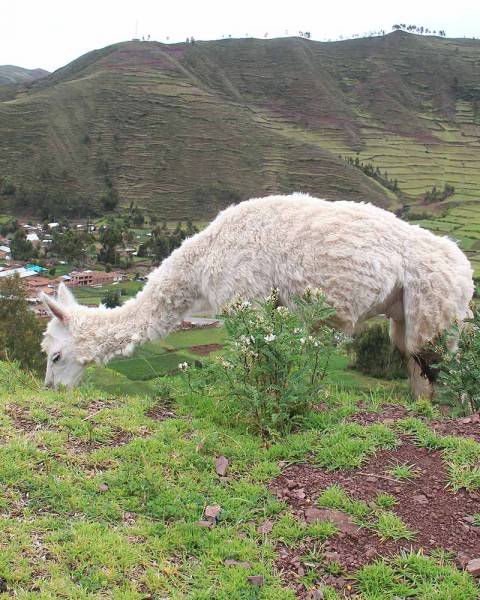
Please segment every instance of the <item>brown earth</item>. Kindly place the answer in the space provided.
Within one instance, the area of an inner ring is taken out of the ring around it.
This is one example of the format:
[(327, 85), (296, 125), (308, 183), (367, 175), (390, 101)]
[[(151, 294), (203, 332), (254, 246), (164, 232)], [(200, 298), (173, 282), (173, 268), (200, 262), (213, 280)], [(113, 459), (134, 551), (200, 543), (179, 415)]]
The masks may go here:
[[(316, 565), (324, 574), (322, 578), (324, 584), (331, 585), (349, 595), (352, 590), (350, 577), (361, 567), (379, 557), (389, 557), (402, 550), (421, 550), (428, 554), (438, 547), (452, 553), (459, 567), (464, 567), (469, 560), (480, 556), (480, 528), (472, 525), (472, 516), (480, 512), (480, 494), (461, 490), (455, 494), (447, 488), (447, 475), (440, 453), (413, 446), (410, 442), (406, 441), (395, 450), (380, 451), (361, 469), (329, 472), (309, 464), (292, 465), (270, 483), (270, 489), (277, 497), (287, 503), (295, 516), (302, 521), (311, 521), (315, 514), (312, 508), (323, 491), (333, 484), (339, 484), (353, 499), (372, 502), (378, 493), (385, 492), (395, 497), (399, 503), (392, 509), (416, 535), (414, 540), (381, 540), (376, 532), (340, 522), (341, 532), (326, 541), (321, 548), (324, 558), (321, 565)], [(312, 566), (303, 556), (319, 543), (308, 539), (301, 546), (291, 549), (279, 544), (277, 548), (277, 566), (284, 576), (286, 582), (295, 589), (299, 598), (307, 597), (304, 586), (297, 580)], [(394, 463), (408, 463), (417, 470), (418, 476), (414, 480), (401, 482), (390, 476), (387, 472)], [(341, 567), (341, 573), (333, 575), (328, 573), (330, 562), (337, 562)]]
[(223, 346), (221, 344), (214, 343), (210, 344), (202, 345), (197, 345), (189, 347), (188, 349), (190, 352), (204, 356), (222, 349)]

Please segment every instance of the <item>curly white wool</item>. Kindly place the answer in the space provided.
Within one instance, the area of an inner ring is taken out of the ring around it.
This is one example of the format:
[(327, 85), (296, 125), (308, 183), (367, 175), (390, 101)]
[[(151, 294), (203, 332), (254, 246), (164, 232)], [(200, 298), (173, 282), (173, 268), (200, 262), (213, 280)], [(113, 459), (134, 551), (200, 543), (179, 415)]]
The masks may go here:
[[(407, 354), (419, 352), (426, 342), (455, 321), (462, 321), (467, 315), (473, 292), (472, 272), (469, 262), (454, 242), (402, 221), (389, 212), (368, 204), (343, 201), (329, 202), (298, 193), (288, 196), (274, 196), (246, 201), (225, 210), (203, 231), (188, 239), (150, 275), (147, 285), (135, 298), (115, 309), (81, 307), (69, 301), (43, 300), (57, 318), (48, 327), (43, 346), (50, 354), (53, 348), (62, 348), (76, 364), (106, 361), (116, 355), (130, 353), (138, 343), (166, 335), (183, 316), (200, 304), (208, 304), (215, 312), (237, 296), (252, 299), (265, 297), (276, 287), (281, 304), (292, 307), (291, 296), (303, 293), (307, 286), (321, 290), (329, 303), (336, 309), (335, 324), (345, 333), (351, 334), (359, 322), (384, 312), (391, 318), (393, 342)], [(245, 310), (250, 303), (241, 305)]]

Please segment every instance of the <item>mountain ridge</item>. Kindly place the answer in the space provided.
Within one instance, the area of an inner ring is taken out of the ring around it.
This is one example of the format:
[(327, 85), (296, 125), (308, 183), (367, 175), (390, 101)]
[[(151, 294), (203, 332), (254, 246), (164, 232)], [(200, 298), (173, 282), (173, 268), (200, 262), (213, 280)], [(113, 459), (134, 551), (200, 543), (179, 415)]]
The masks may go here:
[(50, 73), (42, 68), (28, 69), (13, 65), (0, 65), (0, 85), (18, 84), (33, 81), (46, 76)]
[[(396, 32), (385, 36), (326, 43), (297, 38), (226, 40), (165, 45), (158, 42), (123, 42), (90, 52), (42, 79), (28, 83), (9, 96), (0, 96), (0, 135), (8, 142), (0, 151), (0, 175), (7, 175), (18, 185), (68, 191), (80, 203), (87, 202), (102, 211), (102, 197), (112, 186), (124, 206), (133, 202), (166, 218), (209, 218), (226, 205), (247, 197), (300, 190), (333, 199), (369, 200), (392, 209), (423, 203), (423, 195), (433, 186), (441, 187), (447, 183), (455, 187), (455, 193), (441, 204), (473, 200), (480, 195), (480, 76), (476, 67), (480, 60), (480, 42), (473, 40), (451, 40)], [(361, 163), (378, 169), (374, 177), (367, 175)], [(388, 182), (399, 181), (396, 192)]]

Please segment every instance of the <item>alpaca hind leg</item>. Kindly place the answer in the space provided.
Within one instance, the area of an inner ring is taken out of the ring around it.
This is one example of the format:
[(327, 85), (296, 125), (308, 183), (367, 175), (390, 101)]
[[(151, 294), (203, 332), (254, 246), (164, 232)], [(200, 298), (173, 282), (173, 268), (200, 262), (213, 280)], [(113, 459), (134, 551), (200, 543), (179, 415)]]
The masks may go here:
[[(411, 356), (407, 358), (407, 368), (409, 379), (411, 392), (414, 398), (426, 398), (431, 399), (433, 396), (433, 387), (430, 381), (422, 373), (422, 369), (415, 359)], [(390, 319), (390, 337), (392, 342), (404, 356), (406, 355), (405, 336), (405, 329), (406, 331), (405, 321), (401, 319), (396, 320)]]
[(433, 397), (433, 386), (427, 377), (422, 374), (422, 368), (413, 357), (408, 357), (407, 368), (409, 375), (410, 386), (412, 395), (415, 399), (424, 398), (431, 400)]

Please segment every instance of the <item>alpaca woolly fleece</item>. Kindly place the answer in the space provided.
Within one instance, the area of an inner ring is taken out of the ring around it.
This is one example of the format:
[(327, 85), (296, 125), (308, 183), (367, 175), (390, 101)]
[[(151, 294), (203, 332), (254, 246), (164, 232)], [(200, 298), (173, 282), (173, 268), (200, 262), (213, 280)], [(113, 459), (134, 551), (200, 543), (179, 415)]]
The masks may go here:
[(104, 363), (116, 355), (128, 355), (138, 343), (164, 336), (188, 313), (203, 305), (216, 312), (235, 296), (253, 299), (266, 297), (273, 288), (278, 288), (281, 302), (290, 307), (292, 296), (303, 293), (306, 287), (320, 288), (336, 311), (335, 325), (347, 334), (353, 333), (360, 322), (378, 314), (385, 314), (392, 319), (392, 339), (404, 353), (418, 353), (426, 343), (454, 322), (465, 319), (473, 292), (472, 269), (466, 257), (452, 240), (436, 236), (420, 227), (406, 223), (389, 212), (369, 204), (344, 201), (332, 202), (297, 193), (287, 196), (274, 196), (246, 201), (225, 210), (204, 230), (188, 239), (152, 272), (144, 289), (122, 306), (114, 309), (81, 307), (77, 304), (66, 289), (60, 290), (58, 300), (43, 298), (54, 318), (47, 328), (43, 345), (50, 358), (60, 356), (51, 366), (48, 384), (69, 383), (67, 375), (55, 380), (56, 363)]

